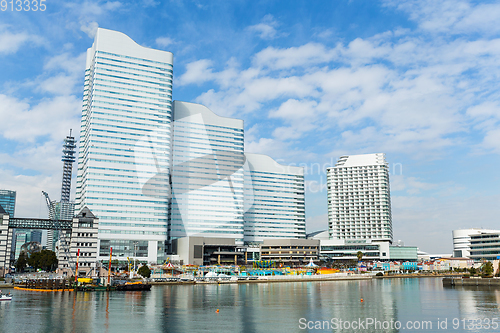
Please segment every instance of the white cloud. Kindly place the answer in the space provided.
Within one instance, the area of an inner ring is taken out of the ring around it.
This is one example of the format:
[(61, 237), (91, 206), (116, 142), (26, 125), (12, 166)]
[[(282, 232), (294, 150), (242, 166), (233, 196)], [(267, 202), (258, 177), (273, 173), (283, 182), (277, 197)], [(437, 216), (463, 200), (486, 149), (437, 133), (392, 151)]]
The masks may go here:
[(278, 31), (277, 33), (276, 27), (279, 25), (272, 15), (266, 15), (262, 20), (262, 22), (258, 24), (250, 26), (247, 29), (248, 31), (257, 33), (258, 34), (260, 38), (264, 39), (269, 40), (273, 39), (279, 36)]
[(336, 50), (327, 50), (324, 45), (317, 43), (308, 43), (298, 47), (292, 47), (284, 49), (280, 49), (273, 47), (269, 47), (257, 53), (253, 58), (253, 64), (257, 67), (267, 67), (273, 70), (281, 70), (294, 67), (307, 67), (314, 65), (325, 63), (333, 59), (336, 53)]
[(15, 53), (25, 44), (30, 44), (38, 45), (42, 44), (43, 40), (41, 37), (34, 35), (29, 34), (25, 32), (13, 32), (9, 31), (8, 27), (4, 25), (0, 25), (0, 54), (10, 54)]
[[(56, 175), (26, 175), (15, 173), (13, 171), (0, 168), (0, 184), (2, 184), (2, 188), (16, 191), (16, 198), (15, 217), (31, 217), (48, 218), (48, 211), (44, 200), (41, 191), (47, 191), (53, 200), (59, 199), (57, 194), (60, 193), (60, 174)], [(62, 165), (60, 165), (60, 172), (62, 172)]]
[(179, 77), (177, 84), (181, 85), (194, 84), (201, 84), (214, 78), (213, 72), (211, 66), (212, 68), (212, 60), (203, 59), (187, 64), (186, 68), (186, 72)]
[(157, 37), (155, 41), (158, 46), (162, 48), (164, 48), (173, 44), (174, 42), (171, 38), (167, 37)]
[(73, 96), (57, 96), (51, 99), (44, 99), (39, 103), (35, 105), (31, 105), (26, 101), (21, 101), (6, 95), (0, 94), (0, 123), (10, 125), (0, 128), (0, 135), (8, 139), (23, 142), (34, 142), (40, 137), (49, 136), (54, 140), (60, 140), (66, 136), (69, 128), (75, 128), (81, 112), (81, 100)]
[(94, 38), (97, 32), (99, 26), (97, 22), (93, 21), (89, 22), (86, 22), (80, 26), (80, 30), (87, 34), (90, 38)]
[(482, 3), (474, 4), (469, 1), (446, 0), (442, 1), (434, 1), (430, 0), (422, 1), (417, 0), (401, 1), (389, 0), (385, 2), (387, 6), (391, 6), (408, 13), (410, 18), (418, 23), (421, 29), (434, 33), (465, 34), (480, 33), (490, 35), (498, 33), (500, 29), (497, 23), (500, 16), (500, 4), (496, 3)]
[(124, 5), (118, 1), (92, 1), (86, 0), (79, 3), (64, 3), (65, 6), (70, 9), (72, 15), (78, 17), (78, 19), (68, 24), (68, 26), (74, 29), (78, 29), (87, 34), (90, 38), (94, 38), (99, 26), (98, 22), (106, 18), (110, 13), (118, 11)]

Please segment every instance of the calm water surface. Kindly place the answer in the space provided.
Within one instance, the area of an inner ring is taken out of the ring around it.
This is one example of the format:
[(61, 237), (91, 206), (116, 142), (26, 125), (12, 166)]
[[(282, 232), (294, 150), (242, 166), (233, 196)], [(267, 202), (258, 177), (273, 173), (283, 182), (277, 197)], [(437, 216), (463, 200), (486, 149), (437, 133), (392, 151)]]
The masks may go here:
[[(420, 279), (378, 279), (371, 281), (335, 281), (259, 284), (242, 284), (170, 286), (153, 286), (150, 292), (47, 293), (11, 290), (15, 297), (14, 301), (0, 303), (0, 332), (317, 332), (321, 331), (364, 332), (440, 332), (444, 331), (463, 332), (500, 332), (500, 328), (493, 329), (495, 317), (500, 327), (500, 289), (454, 288), (443, 288), (440, 278), (424, 278)], [(355, 330), (351, 328), (335, 330), (333, 324), (342, 322), (366, 322), (366, 317), (381, 322), (400, 321), (403, 326), (400, 330), (373, 326)], [(415, 327), (421, 325), (420, 329), (409, 329), (405, 326), (408, 322)], [(423, 321), (431, 322), (433, 328), (423, 323)], [(447, 320), (447, 327), (443, 326), (443, 320)], [(438, 329), (438, 321), (442, 323)]]

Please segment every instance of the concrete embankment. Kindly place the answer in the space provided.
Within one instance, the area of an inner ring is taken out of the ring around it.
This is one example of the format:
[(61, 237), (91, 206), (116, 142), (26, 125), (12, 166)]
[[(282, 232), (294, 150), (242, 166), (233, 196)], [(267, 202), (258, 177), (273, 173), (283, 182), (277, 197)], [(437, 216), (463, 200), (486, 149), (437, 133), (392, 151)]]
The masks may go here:
[(0, 284), (0, 290), (5, 289), (15, 288), (14, 287), (14, 285), (13, 284), (1, 283)]
[(443, 278), (443, 286), (491, 286), (500, 287), (500, 279), (498, 278), (453, 278), (445, 277), (447, 278)]

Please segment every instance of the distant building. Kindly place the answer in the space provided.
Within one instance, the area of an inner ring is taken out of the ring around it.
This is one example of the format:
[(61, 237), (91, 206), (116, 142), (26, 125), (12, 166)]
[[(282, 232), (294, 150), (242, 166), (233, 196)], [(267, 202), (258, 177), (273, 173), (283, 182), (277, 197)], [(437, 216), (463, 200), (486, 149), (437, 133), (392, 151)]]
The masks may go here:
[(320, 247), (320, 259), (327, 260), (357, 260), (357, 254), (359, 250), (363, 255), (362, 260), (368, 261), (381, 260), (390, 260), (390, 254), (389, 250), (390, 242), (378, 242), (370, 240), (345, 240), (332, 239), (328, 240), (321, 240)]
[[(3, 213), (7, 213), (10, 218), (14, 218), (15, 213), (16, 195), (16, 191), (8, 190), (0, 190), (0, 218)], [(12, 262), (15, 258), (14, 256), (15, 254), (16, 238), (15, 228), (13, 231), (13, 236), (10, 253), (10, 259)]]
[(329, 231), (327, 230), (322, 230), (314, 232), (313, 232), (306, 235), (307, 240), (308, 239), (312, 239), (327, 240), (329, 239)]
[(482, 259), (489, 260), (493, 260), (500, 259), (500, 231), (484, 231), (480, 233), (470, 235), (470, 253), (469, 257), (477, 261)]
[(328, 220), (331, 239), (393, 241), (388, 164), (385, 159), (385, 155), (381, 153), (374, 154), (341, 156), (335, 166), (327, 169), (328, 203)]
[(468, 229), (458, 229), (452, 231), (453, 241), (453, 257), (463, 257), (468, 258), (470, 257), (471, 243), (471, 236), (480, 234), (485, 233), (500, 233), (500, 230), (493, 230), (477, 228), (472, 228)]
[(10, 218), (14, 218), (15, 213), (16, 195), (16, 191), (6, 190), (0, 190), (0, 206), (8, 213)]
[(402, 261), (415, 262), (418, 260), (417, 251), (417, 247), (407, 246), (392, 246), (388, 241), (360, 240), (320, 240), (320, 258), (327, 261), (332, 260), (358, 260), (357, 253), (362, 252), (362, 261)]
[(244, 236), (245, 244), (260, 244), (265, 239), (274, 238), (299, 238), (304, 239), (306, 235), (305, 214), (304, 168), (279, 164), (269, 156), (258, 154), (252, 154), (246, 153), (246, 160), (247, 166), (245, 170), (245, 202), (244, 225)]
[(235, 265), (244, 263), (244, 252), (238, 251), (238, 247), (234, 239), (228, 238), (191, 237), (190, 237), (176, 238), (172, 242), (172, 253), (180, 259), (180, 264), (185, 265)]
[(262, 244), (260, 246), (260, 259), (264, 261), (274, 261), (282, 264), (286, 266), (302, 266), (308, 264), (312, 258), (313, 261), (318, 260), (320, 241), (311, 239), (264, 239)]

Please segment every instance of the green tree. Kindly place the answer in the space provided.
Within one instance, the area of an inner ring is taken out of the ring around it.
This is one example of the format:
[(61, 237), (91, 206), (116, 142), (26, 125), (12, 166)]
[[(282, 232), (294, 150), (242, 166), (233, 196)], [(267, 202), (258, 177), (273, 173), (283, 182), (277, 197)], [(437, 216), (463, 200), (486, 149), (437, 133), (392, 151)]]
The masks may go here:
[(357, 257), (358, 261), (361, 261), (363, 256), (363, 255), (362, 251), (358, 251), (357, 253)]
[(138, 270), (137, 273), (142, 276), (146, 278), (149, 278), (151, 274), (151, 271), (147, 265), (143, 264)]
[(31, 254), (28, 260), (29, 265), (36, 269), (40, 268), (46, 271), (52, 271), (56, 269), (58, 261), (54, 251), (47, 250), (42, 250), (42, 251)]
[(16, 265), (15, 265), (17, 272), (24, 272), (24, 270), (27, 264), (27, 258), (25, 253), (23, 252), (21, 252), (17, 261), (16, 260)]
[(490, 261), (486, 261), (481, 267), (481, 272), (485, 275), (489, 276), (492, 275), (493, 271), (493, 265)]

